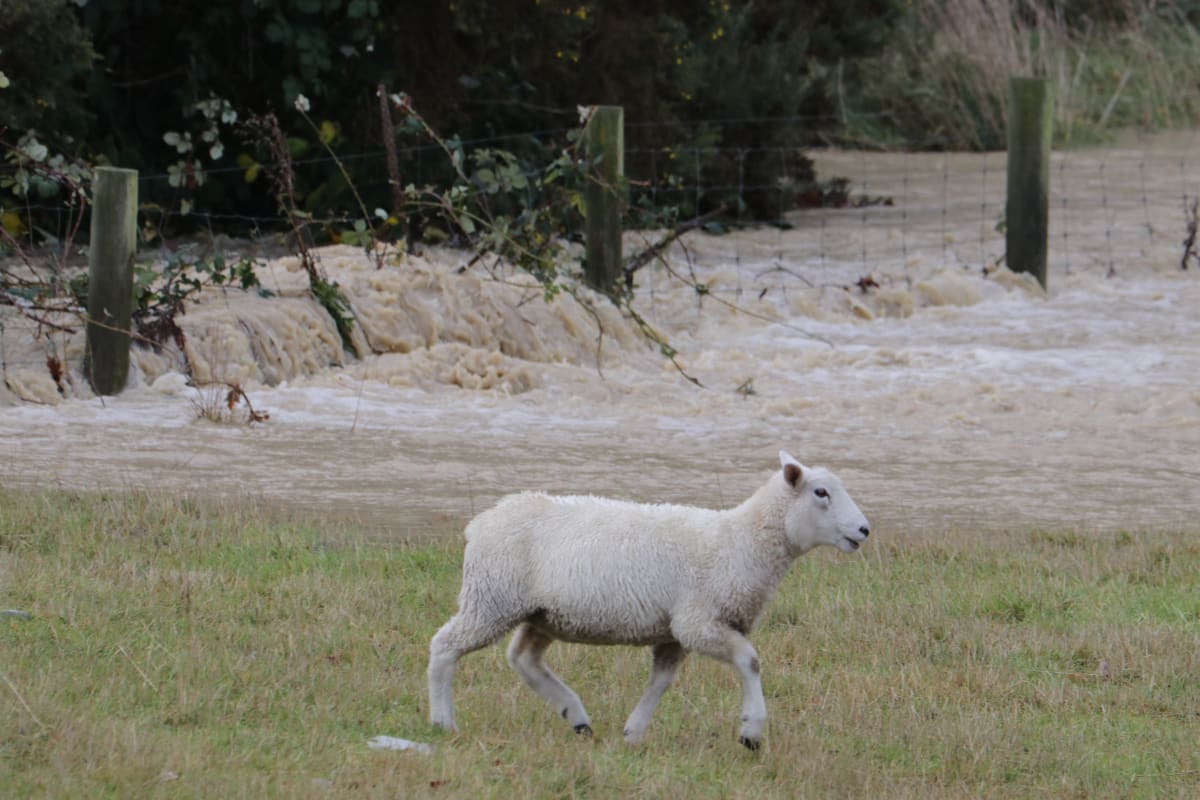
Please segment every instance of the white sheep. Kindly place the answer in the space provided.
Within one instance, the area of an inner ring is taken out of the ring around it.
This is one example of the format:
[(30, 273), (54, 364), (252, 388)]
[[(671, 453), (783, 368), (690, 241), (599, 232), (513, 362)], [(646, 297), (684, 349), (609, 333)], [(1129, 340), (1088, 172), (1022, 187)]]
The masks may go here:
[(578, 732), (591, 735), (590, 719), (578, 696), (543, 663), (543, 654), (553, 641), (652, 646), (653, 667), (649, 685), (624, 726), (625, 741), (635, 744), (644, 737), (655, 709), (689, 650), (732, 664), (742, 676), (743, 704), (739, 741), (752, 750), (760, 745), (766, 718), (758, 656), (745, 636), (794, 559), (822, 543), (852, 553), (869, 536), (869, 523), (837, 477), (826, 469), (806, 467), (782, 451), (780, 469), (742, 505), (723, 511), (673, 505), (648, 505), (591, 497), (557, 497), (535, 492), (510, 495), (468, 523), (459, 610), (433, 637), (428, 672), (431, 722), (455, 731), (452, 686), (457, 660), (517, 629), (506, 653), (510, 664), (536, 693), (551, 703)]

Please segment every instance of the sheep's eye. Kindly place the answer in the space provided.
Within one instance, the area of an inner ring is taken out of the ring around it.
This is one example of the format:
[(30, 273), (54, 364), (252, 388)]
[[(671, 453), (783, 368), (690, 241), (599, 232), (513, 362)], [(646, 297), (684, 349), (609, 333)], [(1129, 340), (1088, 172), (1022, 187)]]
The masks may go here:
[(822, 488), (818, 488), (813, 492), (818, 498), (827, 499), (829, 495), (826, 489)]

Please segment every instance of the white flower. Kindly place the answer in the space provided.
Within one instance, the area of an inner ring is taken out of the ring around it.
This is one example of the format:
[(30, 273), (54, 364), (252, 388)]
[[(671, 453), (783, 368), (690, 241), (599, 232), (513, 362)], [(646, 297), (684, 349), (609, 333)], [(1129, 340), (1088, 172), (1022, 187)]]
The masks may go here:
[(48, 148), (35, 140), (32, 140), (27, 143), (22, 148), (26, 155), (34, 161), (39, 163), (45, 160), (48, 154)]
[(195, 106), (206, 118), (211, 119), (215, 118), (220, 108), (220, 100), (216, 98), (212, 98), (208, 100), (197, 102)]
[(212, 160), (217, 160), (221, 158), (223, 154), (223, 144), (219, 141), (218, 141), (210, 147), (209, 154)]
[(297, 110), (307, 113), (311, 107), (310, 103), (307, 97), (302, 94), (298, 94), (295, 99), (294, 104)]
[(192, 151), (191, 133), (180, 134), (174, 131), (169, 131), (163, 135), (163, 141), (167, 144), (175, 147), (178, 153), (186, 153)]

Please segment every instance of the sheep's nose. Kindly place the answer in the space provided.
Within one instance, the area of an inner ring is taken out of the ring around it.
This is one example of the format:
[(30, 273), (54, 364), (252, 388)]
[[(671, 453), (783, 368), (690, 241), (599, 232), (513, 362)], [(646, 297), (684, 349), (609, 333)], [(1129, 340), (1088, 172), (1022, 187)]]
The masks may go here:
[(861, 534), (865, 537), (869, 536), (870, 532), (870, 529), (868, 525), (864, 524), (858, 529)]

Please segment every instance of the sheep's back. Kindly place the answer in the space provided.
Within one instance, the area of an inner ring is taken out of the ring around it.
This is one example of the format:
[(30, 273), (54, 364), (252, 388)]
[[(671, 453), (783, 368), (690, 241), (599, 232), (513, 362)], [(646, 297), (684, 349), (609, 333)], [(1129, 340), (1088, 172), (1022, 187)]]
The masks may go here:
[(647, 643), (670, 640), (670, 621), (674, 608), (696, 581), (708, 558), (710, 532), (716, 533), (718, 512), (683, 506), (646, 505), (591, 497), (555, 497), (534, 492), (506, 497), (497, 506), (476, 518), (468, 527), (468, 559), (474, 562), (474, 568), (493, 575), (496, 582), (519, 585), (519, 593), (529, 605), (530, 621), (560, 639), (591, 642)]

